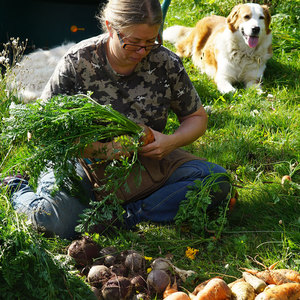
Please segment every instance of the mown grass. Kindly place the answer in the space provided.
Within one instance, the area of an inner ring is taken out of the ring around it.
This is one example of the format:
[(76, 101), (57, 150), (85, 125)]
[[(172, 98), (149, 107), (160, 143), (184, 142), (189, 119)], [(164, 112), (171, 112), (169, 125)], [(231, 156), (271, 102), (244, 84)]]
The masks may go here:
[[(263, 268), (253, 261), (255, 257), (266, 266), (279, 262), (278, 267), (289, 268), (300, 271), (300, 161), (299, 74), (299, 3), (291, 1), (278, 0), (271, 3), (273, 41), (274, 55), (267, 65), (264, 77), (263, 87), (264, 93), (259, 96), (254, 89), (244, 90), (241, 86), (235, 94), (221, 95), (213, 83), (206, 75), (200, 74), (189, 59), (183, 59), (184, 64), (209, 114), (208, 130), (204, 136), (186, 148), (197, 155), (224, 166), (232, 177), (234, 186), (239, 195), (236, 207), (227, 217), (227, 221), (220, 238), (216, 239), (213, 233), (199, 235), (175, 226), (159, 226), (152, 224), (141, 224), (139, 232), (122, 232), (115, 237), (94, 236), (104, 246), (112, 245), (121, 250), (131, 248), (141, 251), (148, 257), (168, 256), (172, 258), (173, 263), (179, 267), (196, 271), (198, 277), (190, 279), (184, 286), (191, 291), (195, 284), (217, 275), (222, 275), (227, 282), (241, 276), (240, 267)], [(172, 0), (165, 22), (166, 27), (176, 24), (193, 26), (199, 18), (212, 13), (226, 16), (237, 2), (220, 0), (212, 1)], [(196, 258), (192, 260), (184, 255), (188, 246), (200, 250)], [(48, 246), (53, 253), (64, 253), (64, 247), (57, 241)], [(9, 210), (6, 197), (2, 194), (0, 201), (3, 213)], [(292, 181), (281, 185), (281, 178), (285, 175), (291, 175)], [(171, 116), (168, 131), (177, 126), (176, 120)], [(2, 161), (7, 153), (8, 149), (2, 149), (0, 156)], [(166, 44), (170, 49), (175, 50), (171, 45)]]

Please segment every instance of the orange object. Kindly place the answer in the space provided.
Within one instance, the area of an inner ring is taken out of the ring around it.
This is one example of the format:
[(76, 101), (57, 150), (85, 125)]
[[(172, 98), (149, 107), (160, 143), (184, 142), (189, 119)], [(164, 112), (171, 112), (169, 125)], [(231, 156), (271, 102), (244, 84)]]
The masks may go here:
[(276, 300), (274, 299), (283, 300), (296, 300), (300, 299), (300, 284), (298, 283), (287, 283), (279, 285), (266, 290), (263, 292), (257, 295), (255, 299), (258, 300)]
[(282, 177), (281, 184), (283, 184), (287, 181), (292, 181), (291, 177), (288, 175), (286, 175)]
[(84, 28), (79, 28), (78, 26), (74, 25), (73, 24), (70, 28), (70, 30), (71, 32), (76, 33), (78, 31), (83, 31), (86, 29)]
[(214, 278), (208, 281), (208, 282), (202, 290), (194, 297), (192, 297), (196, 300), (227, 300), (231, 299), (231, 290), (223, 279), (218, 278)]
[(229, 205), (228, 205), (230, 213), (232, 211), (233, 211), (234, 208), (236, 204), (236, 199), (237, 198), (233, 197), (229, 200)]
[(186, 293), (182, 292), (176, 292), (172, 294), (165, 298), (163, 299), (166, 300), (190, 300), (190, 298)]
[(272, 266), (267, 269), (268, 270), (262, 271), (260, 271), (248, 269), (243, 268), (245, 271), (261, 279), (267, 283), (268, 284), (274, 284), (279, 285), (284, 283), (295, 282), (300, 283), (300, 273), (294, 270), (286, 269), (282, 269), (272, 270)]
[(148, 126), (142, 124), (138, 124), (143, 128), (143, 135), (140, 139), (140, 143), (144, 146), (151, 143), (155, 140), (153, 132)]
[(178, 288), (176, 280), (176, 277), (172, 286), (170, 282), (169, 284), (165, 290), (163, 294), (163, 299), (164, 299), (171, 295), (172, 294), (176, 293), (177, 291), (178, 293)]

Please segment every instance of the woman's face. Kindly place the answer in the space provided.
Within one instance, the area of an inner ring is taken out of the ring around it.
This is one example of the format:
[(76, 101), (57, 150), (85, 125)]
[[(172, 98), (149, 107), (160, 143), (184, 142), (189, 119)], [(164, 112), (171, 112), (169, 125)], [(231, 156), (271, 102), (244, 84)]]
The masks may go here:
[[(154, 44), (158, 35), (159, 30), (160, 26), (158, 25), (150, 26), (146, 24), (137, 24), (125, 28), (117, 32), (117, 31), (113, 29), (109, 30), (110, 35), (111, 39), (110, 38), (111, 51), (113, 51), (113, 55), (117, 58), (122, 65), (135, 65), (141, 61), (144, 57), (148, 55), (151, 50), (143, 48), (139, 49), (138, 48), (134, 49), (134, 46), (150, 46)], [(134, 45), (133, 47), (130, 45)]]

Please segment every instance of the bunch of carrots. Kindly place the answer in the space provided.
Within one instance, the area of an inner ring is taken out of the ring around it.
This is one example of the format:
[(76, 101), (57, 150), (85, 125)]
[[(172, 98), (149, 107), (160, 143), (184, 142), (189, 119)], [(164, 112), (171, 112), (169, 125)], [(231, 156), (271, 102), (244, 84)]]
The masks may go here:
[(163, 297), (164, 300), (300, 300), (300, 273), (296, 271), (288, 269), (274, 269), (276, 263), (263, 271), (259, 271), (250, 269), (243, 269), (242, 277), (228, 284), (220, 277), (215, 277), (208, 280), (197, 285), (193, 292), (186, 293), (178, 290), (176, 281), (168, 286), (164, 292)]

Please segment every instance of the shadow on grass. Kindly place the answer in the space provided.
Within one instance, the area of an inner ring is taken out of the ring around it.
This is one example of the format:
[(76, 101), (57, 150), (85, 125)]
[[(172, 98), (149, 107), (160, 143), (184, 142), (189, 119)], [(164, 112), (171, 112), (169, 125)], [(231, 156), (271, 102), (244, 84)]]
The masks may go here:
[(272, 58), (272, 60), (271, 58), (267, 64), (267, 65), (266, 69), (264, 73), (264, 80), (265, 78), (263, 85), (268, 88), (283, 87), (287, 87), (290, 89), (294, 89), (298, 87), (299, 85), (300, 71), (296, 66), (283, 64), (283, 63)]

